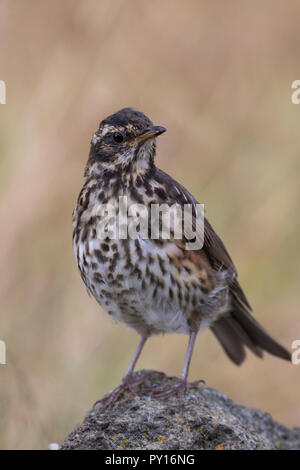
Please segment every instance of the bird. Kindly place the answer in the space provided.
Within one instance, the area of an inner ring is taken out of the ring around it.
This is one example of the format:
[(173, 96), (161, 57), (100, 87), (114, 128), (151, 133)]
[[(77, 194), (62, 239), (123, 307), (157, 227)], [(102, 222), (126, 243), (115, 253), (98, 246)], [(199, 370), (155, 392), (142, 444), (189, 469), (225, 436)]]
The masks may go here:
[(204, 381), (188, 382), (188, 372), (198, 331), (209, 328), (233, 363), (239, 365), (245, 360), (247, 348), (262, 359), (264, 351), (288, 361), (292, 360), (290, 352), (275, 340), (253, 316), (251, 307), (238, 281), (237, 270), (225, 246), (205, 216), (203, 222), (202, 246), (197, 249), (187, 249), (187, 236), (176, 237), (171, 229), (170, 238), (146, 236), (140, 233), (133, 237), (112, 233), (108, 229), (109, 219), (103, 208), (114, 208), (115, 214), (120, 215), (120, 198), (126, 198), (129, 207), (135, 205), (150, 210), (153, 205), (166, 204), (168, 208), (174, 204), (183, 209), (187, 205), (192, 208), (191, 223), (195, 225), (195, 209), (198, 202), (186, 188), (155, 165), (156, 139), (166, 131), (165, 127), (156, 125), (141, 111), (128, 107), (120, 110), (102, 120), (91, 141), (89, 154), (84, 173), (85, 182), (79, 194), (76, 206), (73, 212), (73, 248), (80, 274), (88, 291), (111, 317), (134, 329), (140, 336), (139, 344), (120, 385), (110, 392), (100, 401), (112, 407), (121, 393), (128, 390), (135, 394), (137, 386), (143, 379), (133, 375), (137, 361), (148, 338), (154, 335), (170, 333), (188, 334), (189, 340), (181, 377), (168, 388), (151, 390), (151, 396), (160, 399), (176, 394), (181, 399), (187, 388), (198, 385)]

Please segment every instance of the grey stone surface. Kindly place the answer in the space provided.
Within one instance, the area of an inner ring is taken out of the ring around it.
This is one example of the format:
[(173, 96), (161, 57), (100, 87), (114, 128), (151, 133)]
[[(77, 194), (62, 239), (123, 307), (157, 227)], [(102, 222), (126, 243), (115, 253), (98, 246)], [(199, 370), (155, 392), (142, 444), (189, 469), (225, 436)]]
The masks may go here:
[(94, 409), (88, 412), (83, 424), (74, 429), (65, 440), (61, 448), (65, 450), (70, 449), (98, 449), (129, 450), (146, 449), (151, 450), (244, 449), (300, 449), (300, 428), (290, 429), (274, 421), (269, 414), (258, 410), (244, 407), (234, 402), (214, 389), (203, 386), (188, 390), (181, 404), (176, 396), (158, 400), (150, 397), (149, 390), (154, 387), (167, 387), (171, 384), (176, 382), (176, 378), (172, 378), (153, 371), (139, 371), (135, 375), (147, 374), (147, 380), (137, 388), (138, 396), (126, 392), (121, 395), (111, 411), (102, 405), (96, 405)]

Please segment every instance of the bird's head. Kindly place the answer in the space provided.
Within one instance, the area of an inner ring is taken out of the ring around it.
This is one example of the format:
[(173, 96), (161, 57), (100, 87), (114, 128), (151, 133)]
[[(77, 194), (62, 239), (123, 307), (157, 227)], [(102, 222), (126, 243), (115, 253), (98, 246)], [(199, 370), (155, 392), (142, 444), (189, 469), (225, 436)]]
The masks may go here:
[(88, 163), (86, 169), (86, 174), (96, 171), (97, 172), (105, 170), (111, 171), (117, 168), (122, 171), (123, 169), (130, 168), (134, 164), (141, 169), (146, 169), (153, 165), (156, 147), (155, 138), (167, 130), (161, 126), (154, 126), (151, 120), (141, 112), (132, 108), (124, 108), (103, 120), (98, 129), (94, 134), (91, 143), (91, 148)]

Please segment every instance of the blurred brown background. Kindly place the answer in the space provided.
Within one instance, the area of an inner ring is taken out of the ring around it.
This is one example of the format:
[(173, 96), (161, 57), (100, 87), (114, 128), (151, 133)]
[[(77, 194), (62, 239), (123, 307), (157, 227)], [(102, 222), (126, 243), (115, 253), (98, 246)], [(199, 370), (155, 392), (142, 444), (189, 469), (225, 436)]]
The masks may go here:
[[(7, 105), (0, 105), (1, 285), (0, 338), (7, 344), (7, 365), (0, 365), (0, 448), (46, 448), (50, 442), (61, 442), (96, 400), (119, 383), (138, 342), (137, 333), (114, 323), (86, 293), (73, 258), (71, 239), (71, 214), (81, 185), (91, 137), (101, 118), (125, 106), (134, 106), (145, 112), (156, 123), (167, 127), (168, 131), (158, 142), (157, 164), (186, 186), (205, 205), (210, 220), (226, 244), (239, 270), (240, 279), (257, 317), (271, 333), (289, 348), (293, 339), (300, 339), (299, 298), (300, 253), (299, 236), (300, 107), (291, 103), (291, 82), (299, 78), (299, 1), (220, 2), (192, 0), (148, 1), (104, 0), (0, 1), (0, 77), (7, 85)], [(262, 361), (250, 354), (241, 368), (231, 364), (208, 330), (199, 337), (191, 368), (190, 379), (204, 378), (207, 383), (241, 403), (269, 411), (278, 420), (288, 425), (300, 425), (300, 368), (268, 356)], [(187, 341), (185, 336), (170, 335), (153, 338), (147, 345), (137, 367), (155, 369), (179, 376), (183, 364)]]

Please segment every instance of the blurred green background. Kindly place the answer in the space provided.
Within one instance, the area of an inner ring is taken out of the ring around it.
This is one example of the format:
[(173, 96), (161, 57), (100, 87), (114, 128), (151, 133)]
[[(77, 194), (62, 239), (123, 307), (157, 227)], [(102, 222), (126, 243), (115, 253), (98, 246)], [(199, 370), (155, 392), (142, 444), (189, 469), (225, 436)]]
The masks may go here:
[[(133, 106), (145, 112), (157, 124), (166, 126), (168, 131), (158, 142), (157, 164), (187, 187), (205, 205), (208, 217), (226, 244), (239, 270), (240, 279), (257, 317), (273, 335), (289, 348), (293, 339), (300, 339), (299, 298), (300, 253), (299, 246), (300, 107), (291, 103), (291, 82), (300, 78), (299, 42), (299, 1), (195, 1), (67, 0), (27, 1), (0, 0), (0, 77), (7, 85), (7, 105), (0, 105), (1, 289), (0, 338), (7, 344), (7, 365), (0, 365), (0, 448), (46, 448), (50, 442), (60, 442), (79, 423), (94, 402), (119, 383), (138, 342), (138, 335), (121, 324), (115, 324), (86, 293), (73, 258), (71, 215), (81, 185), (91, 137), (99, 122), (107, 115), (125, 106)], [(267, 410), (278, 420), (290, 426), (300, 424), (300, 368), (269, 356), (262, 361), (250, 354), (241, 368), (231, 364), (210, 332), (206, 330), (198, 339), (191, 367), (190, 380), (205, 379), (206, 383), (243, 404)], [(169, 335), (149, 340), (137, 368), (151, 368), (175, 375), (181, 373), (187, 342), (186, 336)]]

